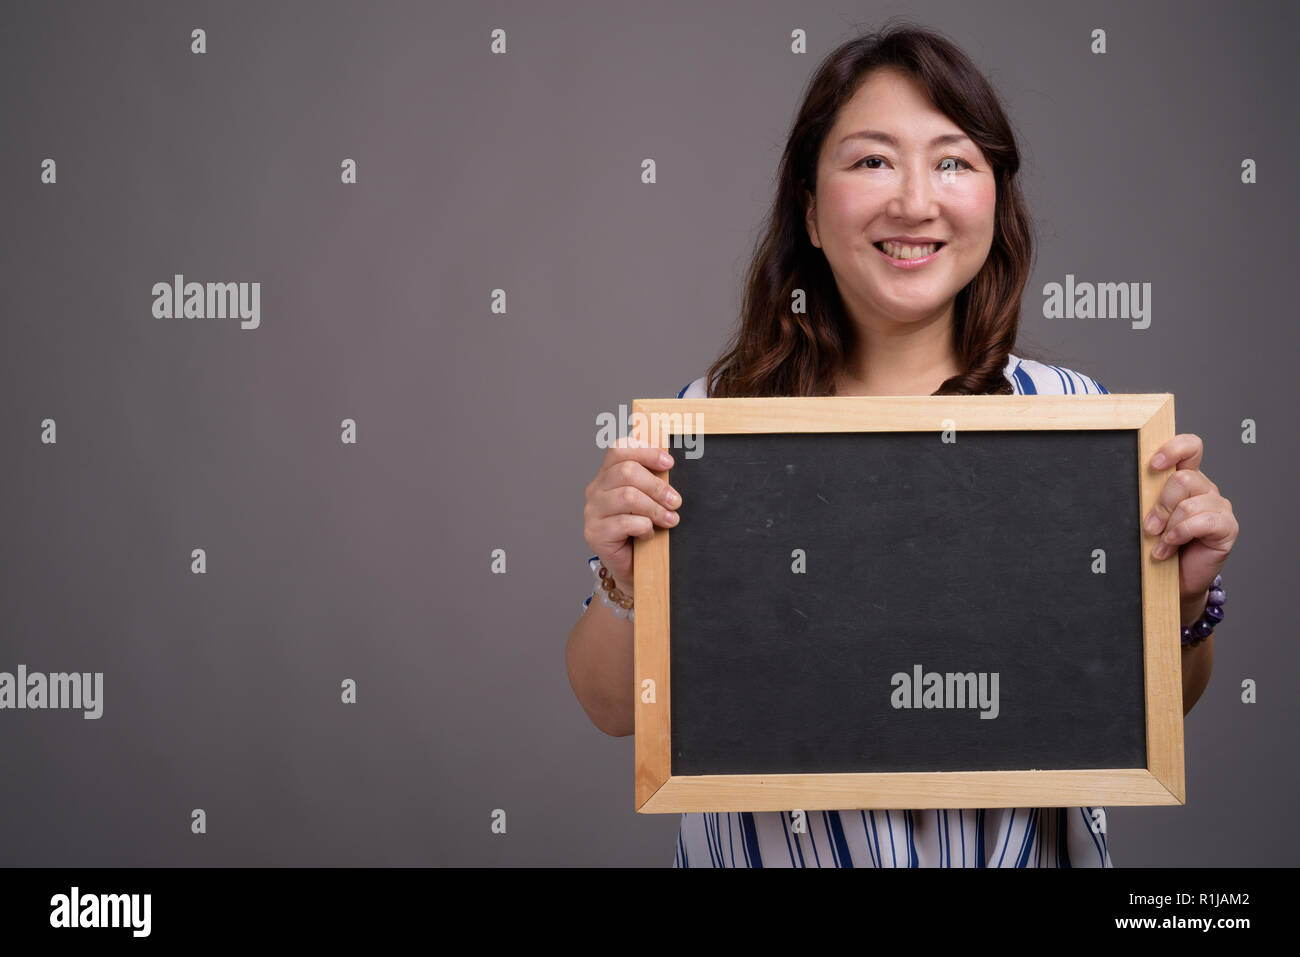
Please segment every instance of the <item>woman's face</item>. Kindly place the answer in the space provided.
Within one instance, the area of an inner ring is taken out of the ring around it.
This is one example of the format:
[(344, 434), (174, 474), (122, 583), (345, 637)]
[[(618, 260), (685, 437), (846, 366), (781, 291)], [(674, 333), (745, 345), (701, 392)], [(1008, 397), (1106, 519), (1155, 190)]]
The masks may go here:
[[(819, 156), (816, 200), (808, 205), (807, 226), (812, 243), (824, 251), (850, 315), (882, 331), (894, 323), (934, 317), (948, 309), (959, 291), (979, 272), (992, 245), (996, 190), (993, 172), (980, 150), (952, 121), (929, 103), (919, 85), (895, 69), (876, 69), (842, 110)], [(916, 249), (878, 248), (883, 241), (896, 237), (939, 241), (938, 251), (909, 263), (902, 258), (916, 255)]]

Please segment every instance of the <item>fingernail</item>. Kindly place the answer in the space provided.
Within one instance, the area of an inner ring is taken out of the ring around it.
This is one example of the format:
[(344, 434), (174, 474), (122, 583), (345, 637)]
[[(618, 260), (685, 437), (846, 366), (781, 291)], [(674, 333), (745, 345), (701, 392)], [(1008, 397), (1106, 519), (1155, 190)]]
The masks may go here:
[(666, 501), (669, 506), (673, 508), (677, 507), (680, 503), (681, 500), (679, 495), (674, 491), (670, 490), (666, 496)]
[(1157, 469), (1163, 469), (1166, 465), (1166, 456), (1162, 453), (1157, 453), (1152, 459), (1152, 466)]
[(661, 467), (666, 468), (670, 467), (673, 461), (671, 457), (668, 453), (665, 452), (660, 454), (659, 460)]
[(1164, 558), (1168, 547), (1162, 543), (1156, 545), (1152, 550), (1152, 556), (1157, 559), (1160, 559)]
[(670, 511), (666, 513), (666, 520), (670, 523), (674, 524), (678, 522), (679, 518), (678, 514), (674, 511)]
[(1160, 525), (1159, 518), (1153, 514), (1146, 521), (1145, 527), (1148, 532), (1154, 533), (1159, 529)]

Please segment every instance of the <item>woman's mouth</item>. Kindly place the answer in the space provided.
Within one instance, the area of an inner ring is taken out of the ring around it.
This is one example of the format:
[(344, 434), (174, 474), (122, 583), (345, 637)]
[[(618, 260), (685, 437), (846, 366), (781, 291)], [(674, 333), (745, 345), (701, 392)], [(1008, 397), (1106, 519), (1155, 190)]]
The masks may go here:
[(896, 244), (887, 240), (873, 244), (891, 265), (904, 269), (917, 268), (933, 261), (946, 245), (946, 243), (935, 243), (919, 246)]

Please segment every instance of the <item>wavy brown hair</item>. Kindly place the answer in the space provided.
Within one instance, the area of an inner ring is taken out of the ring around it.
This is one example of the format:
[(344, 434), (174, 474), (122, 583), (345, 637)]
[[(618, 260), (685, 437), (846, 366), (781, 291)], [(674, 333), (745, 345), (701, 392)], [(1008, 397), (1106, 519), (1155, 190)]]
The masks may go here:
[[(833, 395), (835, 382), (860, 344), (857, 328), (845, 309), (825, 254), (811, 243), (806, 231), (806, 200), (815, 197), (818, 156), (841, 109), (875, 70), (896, 67), (917, 81), (935, 105), (978, 145), (995, 172), (996, 204), (993, 242), (983, 267), (955, 297), (953, 326), (954, 348), (964, 371), (944, 381), (934, 395), (1008, 394), (1014, 391), (1002, 373), (1017, 338), (1021, 295), (1030, 273), (1034, 247), (1031, 225), (1018, 180), (1020, 154), (1013, 131), (994, 89), (972, 62), (952, 41), (929, 29), (903, 23), (855, 37), (828, 54), (811, 79), (790, 134), (779, 166), (779, 187), (748, 270), (739, 323), (724, 353), (710, 366), (706, 378), (709, 397)], [(793, 292), (805, 290), (806, 313), (791, 312)]]

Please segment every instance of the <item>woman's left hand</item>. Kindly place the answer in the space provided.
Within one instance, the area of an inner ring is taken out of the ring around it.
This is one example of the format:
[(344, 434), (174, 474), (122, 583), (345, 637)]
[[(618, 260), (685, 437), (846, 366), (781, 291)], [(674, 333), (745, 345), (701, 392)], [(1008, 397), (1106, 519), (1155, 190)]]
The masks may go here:
[(1188, 433), (1174, 436), (1153, 454), (1150, 466), (1159, 470), (1174, 466), (1153, 507), (1144, 520), (1143, 530), (1156, 541), (1151, 555), (1159, 560), (1178, 554), (1180, 601), (1202, 600), (1225, 563), (1238, 535), (1239, 528), (1229, 500), (1220, 495), (1218, 487), (1198, 468), (1203, 456), (1203, 442), (1197, 435)]

